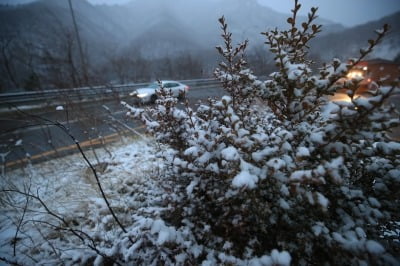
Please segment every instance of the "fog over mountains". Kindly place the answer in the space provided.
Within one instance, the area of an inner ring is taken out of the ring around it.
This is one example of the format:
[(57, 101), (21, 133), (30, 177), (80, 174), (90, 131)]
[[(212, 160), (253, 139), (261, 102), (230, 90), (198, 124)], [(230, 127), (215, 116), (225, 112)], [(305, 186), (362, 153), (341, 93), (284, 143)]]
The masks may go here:
[[(111, 6), (107, 5), (93, 5), (86, 1), (72, 1), (79, 29), (88, 46), (95, 47), (105, 47), (109, 46), (123, 48), (134, 46), (148, 56), (158, 56), (175, 53), (184, 50), (210, 49), (221, 42), (219, 37), (220, 31), (217, 19), (223, 15), (225, 16), (230, 28), (238, 42), (244, 39), (249, 39), (251, 45), (259, 44), (263, 39), (260, 33), (269, 29), (287, 27), (287, 15), (279, 13), (267, 7), (261, 5), (255, 0), (204, 0), (200, 1), (188, 0), (156, 0), (148, 1), (134, 0), (124, 5)], [(41, 0), (25, 5), (1, 7), (0, 31), (17, 32), (23, 35), (27, 34), (33, 36), (37, 33), (46, 34), (46, 30), (58, 31), (57, 27), (72, 28), (72, 22), (67, 1)], [(338, 50), (346, 49), (349, 44), (358, 46), (357, 43), (366, 39), (374, 29), (386, 22), (390, 23), (398, 36), (399, 13), (390, 18), (374, 23), (369, 23), (349, 30), (342, 26), (320, 18), (317, 22), (324, 25), (321, 35), (326, 37), (320, 42), (325, 46), (333, 41), (332, 50), (328, 54), (336, 54)], [(345, 43), (341, 37), (345, 37)]]
[[(199, 73), (208, 73), (218, 60), (214, 47), (222, 43), (219, 25), (217, 19), (224, 15), (236, 42), (246, 39), (250, 40), (249, 54), (253, 54), (253, 58), (259, 57), (261, 51), (268, 57), (267, 47), (263, 46), (264, 38), (260, 33), (275, 28), (287, 28), (287, 14), (282, 14), (260, 4), (255, 0), (173, 0), (154, 0), (148, 1), (134, 0), (124, 5), (93, 5), (85, 0), (72, 1), (76, 19), (85, 52), (92, 64), (106, 64), (112, 57), (139, 58), (147, 60), (159, 60), (163, 58), (173, 58), (188, 54), (198, 58), (203, 67)], [(30, 4), (13, 6), (9, 5), (0, 6), (0, 32), (3, 44), (9, 39), (24, 43), (38, 54), (60, 54), (60, 51), (71, 50), (70, 57), (66, 54), (64, 58), (72, 61), (72, 57), (76, 55), (76, 39), (68, 1), (39, 0)], [(400, 40), (400, 12), (379, 21), (351, 28), (319, 18), (317, 22), (323, 25), (323, 33), (311, 44), (316, 48), (312, 56), (325, 60), (329, 59), (333, 56), (344, 59), (350, 56), (356, 56), (359, 48), (365, 46), (367, 39), (373, 36), (373, 31), (385, 23), (392, 24), (392, 32), (375, 54), (386, 59), (394, 59), (400, 52), (399, 46)], [(300, 16), (299, 21), (307, 19)]]
[(397, 60), (399, 60), (400, 52), (400, 11), (389, 16), (387, 16), (379, 20), (370, 22), (368, 23), (321, 36), (316, 39), (313, 44), (316, 51), (321, 51), (320, 56), (326, 60), (333, 57), (345, 58), (358, 55), (359, 49), (367, 46), (367, 40), (375, 38), (376, 34), (373, 32), (377, 29), (381, 29), (384, 24), (388, 24), (390, 27), (390, 31), (379, 46), (378, 45), (370, 57), (380, 58), (390, 60), (394, 60), (397, 56)]
[[(224, 14), (236, 39), (262, 40), (260, 32), (276, 27), (286, 27), (286, 16), (259, 4), (254, 0), (205, 0), (201, 1), (185, 0), (177, 0), (173, 1), (159, 0), (146, 1), (134, 0), (123, 6), (93, 5), (84, 1), (73, 1), (74, 8), (79, 28), (84, 38), (90, 46), (98, 46), (100, 41), (107, 45), (111, 43), (118, 44), (119, 47), (136, 46), (147, 47), (145, 52), (150, 53), (171, 53), (183, 49), (208, 49), (220, 43), (220, 32), (217, 19)], [(66, 27), (72, 27), (72, 22), (67, 1), (42, 0), (30, 4), (1, 8), (1, 29), (6, 28), (10, 31), (28, 32), (42, 31), (47, 28)], [(343, 26), (322, 19), (318, 21), (326, 26), (323, 34), (343, 30)]]

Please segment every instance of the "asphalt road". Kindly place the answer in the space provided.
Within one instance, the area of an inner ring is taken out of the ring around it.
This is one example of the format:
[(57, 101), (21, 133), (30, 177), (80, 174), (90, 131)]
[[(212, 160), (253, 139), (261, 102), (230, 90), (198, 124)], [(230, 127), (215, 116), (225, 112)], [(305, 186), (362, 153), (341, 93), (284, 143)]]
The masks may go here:
[[(58, 110), (54, 107), (45, 109), (36, 110), (31, 110), (25, 113), (19, 112), (0, 116), (1, 125), (0, 130), (0, 166), (7, 167), (15, 166), (26, 163), (29, 159), (34, 162), (46, 160), (73, 152), (77, 151), (75, 143), (60, 127), (56, 126), (53, 122), (59, 123), (65, 127), (81, 144), (83, 148), (89, 149), (94, 146), (99, 146), (116, 140), (124, 135), (140, 134), (145, 131), (141, 123), (125, 116), (127, 111), (120, 103), (121, 98), (87, 104), (72, 104), (67, 101), (62, 110)], [(199, 100), (204, 100), (210, 97), (219, 97), (225, 94), (221, 88), (203, 88), (190, 90), (187, 97), (194, 108)], [(398, 95), (391, 98), (391, 102), (395, 104), (400, 112), (400, 96)], [(398, 141), (400, 136), (400, 128), (390, 135)], [(344, 95), (338, 94), (331, 100), (343, 100)], [(123, 100), (129, 103), (131, 99), (127, 98)]]
[[(63, 130), (58, 126), (54, 124), (58, 123), (66, 128), (73, 137), (80, 142), (81, 146), (87, 149), (93, 146), (99, 146), (116, 140), (124, 135), (140, 134), (144, 132), (143, 125), (139, 122), (132, 119), (126, 116), (127, 109), (120, 104), (121, 99), (106, 100), (93, 103), (77, 104), (70, 103), (66, 100), (62, 110), (58, 110), (54, 107), (37, 110), (33, 110), (4, 114), (0, 115), (1, 126), (0, 129), (0, 165), (10, 167), (27, 163), (28, 161), (37, 162), (78, 151), (77, 150), (74, 140)], [(203, 100), (209, 97), (221, 97), (224, 93), (221, 88), (204, 88), (190, 90), (187, 96), (194, 108), (198, 100)], [(124, 101), (130, 104), (131, 98), (125, 98)]]

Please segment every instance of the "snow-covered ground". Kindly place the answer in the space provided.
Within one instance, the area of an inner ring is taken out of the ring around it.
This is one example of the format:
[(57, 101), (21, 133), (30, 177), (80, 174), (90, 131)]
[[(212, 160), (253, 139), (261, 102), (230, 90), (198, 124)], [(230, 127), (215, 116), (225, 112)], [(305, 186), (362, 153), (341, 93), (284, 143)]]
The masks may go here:
[[(52, 264), (60, 263), (60, 259), (66, 261), (83, 263), (85, 253), (89, 257), (94, 252), (87, 248), (87, 252), (82, 252), (85, 244), (75, 237), (68, 237), (68, 232), (63, 233), (54, 227), (58, 225), (63, 226), (58, 220), (51, 217), (39, 201), (32, 197), (26, 197), (23, 193), (39, 196), (48, 209), (64, 219), (74, 227), (88, 233), (93, 238), (99, 238), (110, 241), (109, 245), (100, 245), (112, 247), (112, 241), (120, 236), (120, 230), (115, 224), (100, 194), (92, 172), (79, 153), (64, 158), (29, 166), (29, 167), (8, 172), (1, 177), (0, 212), (0, 257), (26, 265), (48, 263)], [(91, 162), (97, 169), (106, 194), (122, 223), (127, 225), (131, 224), (131, 217), (137, 209), (157, 198), (147, 199), (146, 193), (157, 193), (155, 185), (152, 189), (152, 178), (158, 170), (159, 163), (155, 156), (154, 147), (150, 139), (120, 143), (110, 148), (111, 154), (101, 149), (95, 150), (101, 163), (98, 164), (92, 152), (87, 151)], [(4, 192), (5, 189), (20, 192)], [(76, 250), (71, 249), (75, 246)]]
[[(130, 139), (114, 145), (106, 150), (100, 148), (96, 150), (97, 160), (91, 150), (86, 152), (92, 164), (95, 165), (105, 192), (117, 216), (128, 232), (123, 232), (112, 217), (100, 193), (92, 172), (79, 153), (77, 154), (7, 172), (0, 178), (0, 266), (15, 263), (23, 265), (82, 265), (86, 264), (103, 265), (105, 257), (111, 257), (121, 264), (157, 265), (160, 261), (169, 264), (183, 265), (189, 261), (195, 262), (199, 255), (203, 254), (202, 265), (214, 265), (221, 261), (233, 265), (290, 265), (291, 258), (288, 252), (275, 250), (261, 257), (250, 257), (244, 260), (233, 257), (220, 251), (212, 250), (196, 242), (190, 228), (190, 224), (174, 227), (163, 220), (162, 213), (173, 209), (168, 204), (168, 186), (161, 178), (165, 165), (157, 155), (158, 151), (166, 149), (155, 143), (153, 139)], [(398, 229), (386, 228), (386, 236), (395, 237), (399, 235)], [(223, 249), (229, 249), (231, 244), (226, 242)]]
[(96, 154), (100, 164), (96, 162), (96, 156), (90, 151), (86, 152), (92, 164), (96, 166), (102, 185), (114, 211), (127, 232), (123, 232), (112, 217), (100, 193), (91, 170), (79, 154), (77, 154), (8, 172), (1, 178), (0, 209), (0, 265), (16, 264), (27, 265), (104, 265), (106, 257), (112, 258), (120, 264), (158, 265), (160, 263), (183, 265), (189, 261), (195, 262), (200, 254), (205, 254), (202, 265), (215, 265), (218, 261), (236, 265), (289, 265), (291, 260), (289, 252), (274, 250), (268, 255), (242, 260), (197, 244), (189, 225), (175, 227), (166, 223), (162, 218), (161, 212), (174, 209), (166, 203), (171, 196), (168, 192), (168, 185), (163, 183), (162, 174), (164, 165), (156, 155), (159, 151), (167, 150), (150, 139), (129, 140), (109, 148), (109, 152), (98, 148)]

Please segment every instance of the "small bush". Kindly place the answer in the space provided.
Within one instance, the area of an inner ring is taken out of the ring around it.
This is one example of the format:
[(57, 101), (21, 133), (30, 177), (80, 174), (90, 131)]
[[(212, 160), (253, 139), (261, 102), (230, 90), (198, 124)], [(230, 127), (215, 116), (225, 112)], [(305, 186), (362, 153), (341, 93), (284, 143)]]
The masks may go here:
[[(177, 108), (177, 101), (162, 87), (155, 107), (145, 110), (128, 106), (132, 115), (142, 120), (158, 141), (168, 144), (170, 149), (162, 154), (170, 169), (162, 178), (170, 190), (170, 212), (162, 214), (165, 223), (176, 228), (187, 228), (193, 237), (189, 242), (202, 247), (198, 253), (181, 243), (179, 250), (187, 250), (191, 262), (227, 263), (251, 263), (255, 265), (318, 264), (338, 265), (365, 264), (381, 265), (398, 263), (398, 243), (384, 237), (382, 228), (399, 219), (398, 213), (400, 184), (400, 144), (387, 138), (386, 132), (400, 123), (394, 108), (384, 103), (397, 90), (395, 84), (390, 87), (380, 87), (371, 98), (354, 96), (360, 80), (343, 79), (351, 68), (371, 52), (388, 31), (387, 26), (377, 32), (377, 39), (368, 41), (368, 47), (360, 50), (361, 56), (344, 64), (337, 59), (323, 66), (315, 74), (311, 68), (313, 62), (307, 58), (309, 41), (321, 32), (321, 26), (314, 24), (317, 8), (312, 8), (306, 21), (298, 26), (295, 19), (300, 6), (296, 1), (292, 16), (287, 21), (291, 27), (285, 31), (274, 30), (264, 33), (279, 71), (271, 74), (268, 81), (259, 81), (246, 66), (244, 56), (247, 40), (235, 47), (223, 17), (219, 20), (223, 32), (224, 46), (216, 48), (225, 59), (214, 72), (228, 94), (219, 100), (210, 99), (193, 111), (186, 102), (185, 108)], [(340, 88), (346, 88), (350, 102), (330, 102), (329, 97)]]

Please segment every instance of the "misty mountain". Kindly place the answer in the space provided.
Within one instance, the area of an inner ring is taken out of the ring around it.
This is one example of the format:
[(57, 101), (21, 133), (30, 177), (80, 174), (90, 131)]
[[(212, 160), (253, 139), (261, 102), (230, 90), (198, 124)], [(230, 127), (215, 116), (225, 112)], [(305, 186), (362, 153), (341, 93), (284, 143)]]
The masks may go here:
[[(73, 23), (68, 3), (68, 1), (41, 0), (26, 5), (10, 6), (0, 6), (0, 33), (2, 37), (15, 38), (43, 44), (49, 46), (49, 48), (60, 40), (67, 38), (74, 38)], [(116, 41), (122, 41), (121, 37), (124, 33), (108, 14), (85, 1), (73, 1), (74, 12), (81, 36), (87, 49), (96, 52)]]
[[(68, 88), (91, 84), (103, 84), (107, 82), (143, 82), (158, 78), (183, 79), (211, 77), (214, 69), (220, 59), (214, 46), (222, 44), (221, 31), (218, 19), (224, 14), (235, 44), (247, 39), (251, 42), (246, 57), (256, 75), (264, 75), (274, 70), (273, 58), (264, 44), (265, 38), (259, 33), (277, 28), (286, 30), (289, 26), (286, 20), (289, 14), (283, 14), (261, 5), (255, 0), (132, 0), (124, 5), (93, 5), (85, 0), (71, 0), (82, 45), (80, 50), (68, 0), (39, 0), (30, 4), (18, 5), (0, 5), (0, 91), (19, 88), (38, 89), (42, 87), (51, 88)], [(373, 29), (379, 28), (385, 23), (391, 24), (391, 32), (373, 56), (392, 59), (399, 53), (400, 33), (400, 12), (377, 21), (350, 28), (319, 18), (316, 23), (323, 25), (323, 31), (311, 44), (316, 52), (312, 55), (314, 59), (330, 60), (334, 56), (345, 60), (349, 57), (357, 56), (359, 48), (365, 46), (367, 40), (373, 36)], [(297, 22), (307, 21), (305, 17), (299, 16)]]
[(367, 41), (369, 39), (375, 39), (376, 37), (374, 30), (382, 28), (384, 24), (388, 24), (390, 26), (390, 30), (388, 34), (376, 48), (370, 56), (370, 58), (379, 58), (393, 60), (396, 56), (400, 54), (400, 11), (389, 16), (387, 16), (379, 20), (367, 23), (337, 32), (318, 37), (313, 41), (312, 46), (316, 51), (325, 51), (318, 55), (324, 60), (328, 60), (334, 57), (337, 57), (341, 59), (346, 59), (350, 57), (355, 57), (359, 55), (359, 49), (368, 46)]
[[(221, 43), (219, 25), (216, 20), (224, 15), (237, 42), (247, 39), (251, 40), (250, 44), (258, 43), (262, 39), (261, 32), (277, 27), (279, 28), (287, 26), (286, 20), (288, 16), (261, 5), (255, 0), (205, 0), (201, 1), (187, 0), (177, 0), (173, 1), (161, 0), (144, 1), (134, 0), (124, 6), (102, 6), (101, 9), (105, 12), (112, 13), (114, 18), (118, 20), (121, 27), (131, 39), (131, 43), (139, 43), (143, 35), (147, 35), (147, 40), (157, 42), (162, 41), (169, 42), (179, 35), (179, 39), (187, 39), (189, 43), (196, 43), (195, 48), (209, 49), (214, 46)], [(335, 24), (327, 20), (319, 19), (319, 23), (326, 25), (327, 29), (324, 34), (337, 31), (344, 29), (343, 25)], [(156, 33), (160, 31), (169, 31), (174, 38), (166, 36), (162, 37)]]
[[(148, 1), (134, 0), (124, 5), (93, 5), (84, 0), (79, 1), (72, 1), (79, 30), (86, 50), (91, 54), (123, 52), (127, 50), (137, 49), (139, 53), (148, 58), (153, 58), (176, 55), (181, 52), (192, 51), (209, 50), (221, 43), (220, 30), (217, 19), (224, 14), (236, 43), (246, 39), (250, 39), (250, 46), (258, 45), (264, 41), (263, 36), (259, 33), (275, 28), (288, 28), (286, 21), (288, 14), (283, 14), (261, 5), (255, 0), (205, 0), (201, 1), (189, 0), (154, 0)], [(65, 35), (73, 36), (73, 26), (68, 1), (40, 0), (29, 4), (14, 6), (0, 6), (0, 32), (1, 36), (16, 35), (45, 43), (50, 40), (54, 42)], [(390, 59), (392, 55), (400, 52), (398, 44), (400, 33), (400, 14), (397, 13), (377, 21), (347, 29), (341, 25), (319, 18), (317, 22), (323, 25), (323, 30), (319, 37), (313, 44), (317, 51), (324, 51), (323, 59), (346, 56), (355, 55), (368, 38), (373, 37), (372, 29), (380, 28), (385, 22), (391, 25), (391, 33), (377, 50), (375, 56)], [(300, 16), (299, 20), (307, 19)]]
[[(168, 55), (173, 55), (182, 50), (212, 49), (216, 45), (220, 43), (220, 31), (217, 19), (224, 14), (237, 42), (248, 39), (251, 45), (262, 41), (261, 32), (277, 27), (286, 27), (287, 14), (282, 14), (260, 4), (255, 0), (205, 0), (201, 1), (187, 0), (156, 0), (148, 1), (134, 0), (122, 6), (92, 5), (85, 0), (80, 1), (72, 1), (81, 36), (89, 50), (103, 50), (119, 48), (123, 50), (131, 47), (140, 48), (145, 55), (150, 57)], [(27, 5), (0, 7), (0, 30), (4, 35), (4, 32), (14, 32), (37, 39), (44, 39), (62, 34), (63, 31), (73, 32), (71, 15), (67, 1), (41, 0)], [(320, 23), (326, 25), (325, 34), (345, 29), (341, 25), (320, 19)]]

